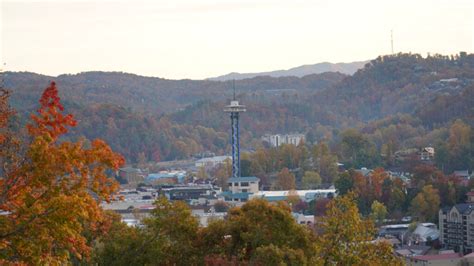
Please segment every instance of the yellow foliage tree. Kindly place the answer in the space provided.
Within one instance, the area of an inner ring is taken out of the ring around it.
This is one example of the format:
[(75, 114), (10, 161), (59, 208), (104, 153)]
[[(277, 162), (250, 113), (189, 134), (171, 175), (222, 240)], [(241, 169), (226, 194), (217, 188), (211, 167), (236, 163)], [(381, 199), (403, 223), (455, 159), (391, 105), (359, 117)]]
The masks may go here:
[(387, 242), (372, 243), (375, 230), (372, 220), (363, 220), (360, 215), (354, 199), (355, 194), (350, 193), (345, 196), (339, 197), (329, 203), (328, 209), (325, 217), (323, 217), (320, 225), (322, 232), (316, 239), (316, 254), (314, 264), (319, 265), (402, 265), (401, 261), (394, 255), (391, 247)]

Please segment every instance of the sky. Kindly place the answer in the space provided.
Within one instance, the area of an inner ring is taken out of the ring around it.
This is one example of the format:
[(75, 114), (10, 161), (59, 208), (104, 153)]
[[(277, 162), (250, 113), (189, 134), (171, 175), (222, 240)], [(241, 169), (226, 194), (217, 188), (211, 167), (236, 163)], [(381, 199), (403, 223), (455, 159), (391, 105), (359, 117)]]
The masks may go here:
[(424, 56), (428, 53), (453, 54), (463, 51), (474, 53), (474, 0), (316, 0), (312, 1), (290, 0), (235, 0), (103, 1), (22, 1), (0, 0), (1, 18), (0, 58), (4, 69), (10, 71), (29, 71), (48, 75), (71, 74), (87, 71), (119, 71), (171, 79), (202, 79), (234, 72), (244, 73), (270, 71), (323, 62), (347, 62), (367, 60), (391, 53), (391, 33), (393, 29), (394, 51), (418, 53)]

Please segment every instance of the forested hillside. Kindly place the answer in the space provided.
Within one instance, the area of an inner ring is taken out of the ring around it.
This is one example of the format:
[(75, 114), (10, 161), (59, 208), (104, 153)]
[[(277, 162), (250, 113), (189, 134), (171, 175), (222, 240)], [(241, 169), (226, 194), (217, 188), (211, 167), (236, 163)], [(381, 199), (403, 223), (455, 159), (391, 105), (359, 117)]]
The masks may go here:
[[(472, 127), (474, 123), (474, 55), (462, 53), (454, 56), (435, 55), (424, 58), (415, 54), (401, 54), (376, 58), (352, 76), (335, 73), (316, 74), (302, 77), (260, 77), (235, 81), (239, 101), (247, 106), (247, 112), (242, 115), (242, 144), (246, 149), (259, 146), (259, 138), (266, 133), (302, 132), (306, 134), (309, 142), (327, 140), (337, 151), (345, 129), (354, 128), (366, 136), (378, 155), (391, 143), (390, 151), (431, 144), (446, 140), (448, 129), (457, 118)], [(7, 72), (5, 78), (5, 86), (12, 91), (11, 104), (19, 111), (20, 121), (22, 113), (35, 109), (40, 93), (50, 79), (57, 82), (63, 103), (82, 122), (69, 136), (74, 137), (84, 136), (89, 139), (98, 137), (106, 140), (114, 150), (123, 154), (131, 162), (136, 162), (139, 157), (155, 161), (185, 158), (208, 149), (219, 154), (228, 152), (228, 138), (229, 117), (221, 111), (232, 96), (232, 86), (231, 82), (188, 80), (168, 80), (123, 73), (91, 72), (53, 77), (29, 73), (17, 73)]]

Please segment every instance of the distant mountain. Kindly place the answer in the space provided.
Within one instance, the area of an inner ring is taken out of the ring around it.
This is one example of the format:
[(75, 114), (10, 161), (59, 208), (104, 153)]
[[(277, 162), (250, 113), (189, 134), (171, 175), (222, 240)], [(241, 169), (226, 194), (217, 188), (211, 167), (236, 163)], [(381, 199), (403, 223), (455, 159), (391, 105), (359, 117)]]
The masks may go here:
[[(5, 72), (4, 79), (5, 87), (12, 90), (11, 105), (18, 110), (35, 110), (42, 92), (51, 80), (56, 80), (63, 103), (68, 104), (85, 106), (93, 104), (111, 104), (129, 108), (134, 111), (158, 114), (171, 113), (203, 100), (222, 101), (227, 102), (232, 96), (232, 86), (230, 82), (204, 80), (170, 80), (153, 77), (146, 77), (133, 74), (117, 72), (85, 72), (72, 75), (62, 75), (55, 77), (26, 72)], [(258, 95), (262, 97), (271, 98), (280, 97), (281, 93), (307, 95), (317, 91), (329, 88), (342, 81), (347, 75), (331, 72), (319, 74), (312, 74), (301, 78), (295, 77), (258, 77), (234, 82), (238, 94)]]
[(334, 63), (324, 62), (316, 64), (299, 66), (286, 70), (279, 70), (266, 72), (254, 73), (240, 73), (234, 72), (224, 75), (212, 78), (209, 78), (209, 80), (214, 80), (223, 81), (235, 79), (235, 80), (239, 80), (257, 77), (258, 76), (262, 76), (281, 77), (290, 76), (301, 77), (312, 74), (318, 74), (326, 72), (338, 72), (349, 75), (353, 74), (358, 70), (364, 67), (365, 64), (370, 61), (357, 61), (359, 62), (343, 63)]

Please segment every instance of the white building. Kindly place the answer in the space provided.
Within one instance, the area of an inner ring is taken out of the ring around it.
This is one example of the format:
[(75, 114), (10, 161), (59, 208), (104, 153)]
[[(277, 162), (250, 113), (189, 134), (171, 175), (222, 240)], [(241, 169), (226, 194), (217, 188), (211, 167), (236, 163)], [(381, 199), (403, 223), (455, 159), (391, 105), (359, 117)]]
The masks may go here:
[(333, 196), (336, 196), (336, 189), (316, 189), (314, 190), (299, 190), (287, 191), (289, 190), (281, 191), (260, 191), (249, 196), (250, 199), (255, 198), (261, 198), (265, 199), (269, 201), (278, 201), (287, 200), (288, 196), (297, 195), (302, 201), (309, 202), (315, 199), (326, 198)]
[(195, 165), (197, 168), (202, 167), (209, 168), (207, 169), (213, 168), (221, 164), (225, 163), (226, 160), (229, 160), (231, 163), (231, 156), (213, 156), (215, 157), (204, 158), (200, 159), (195, 162)]
[(283, 144), (287, 144), (298, 145), (300, 142), (305, 140), (305, 135), (303, 134), (290, 134), (280, 135), (282, 134), (271, 135), (267, 134), (262, 137), (262, 140), (269, 143), (272, 147), (278, 147)]

